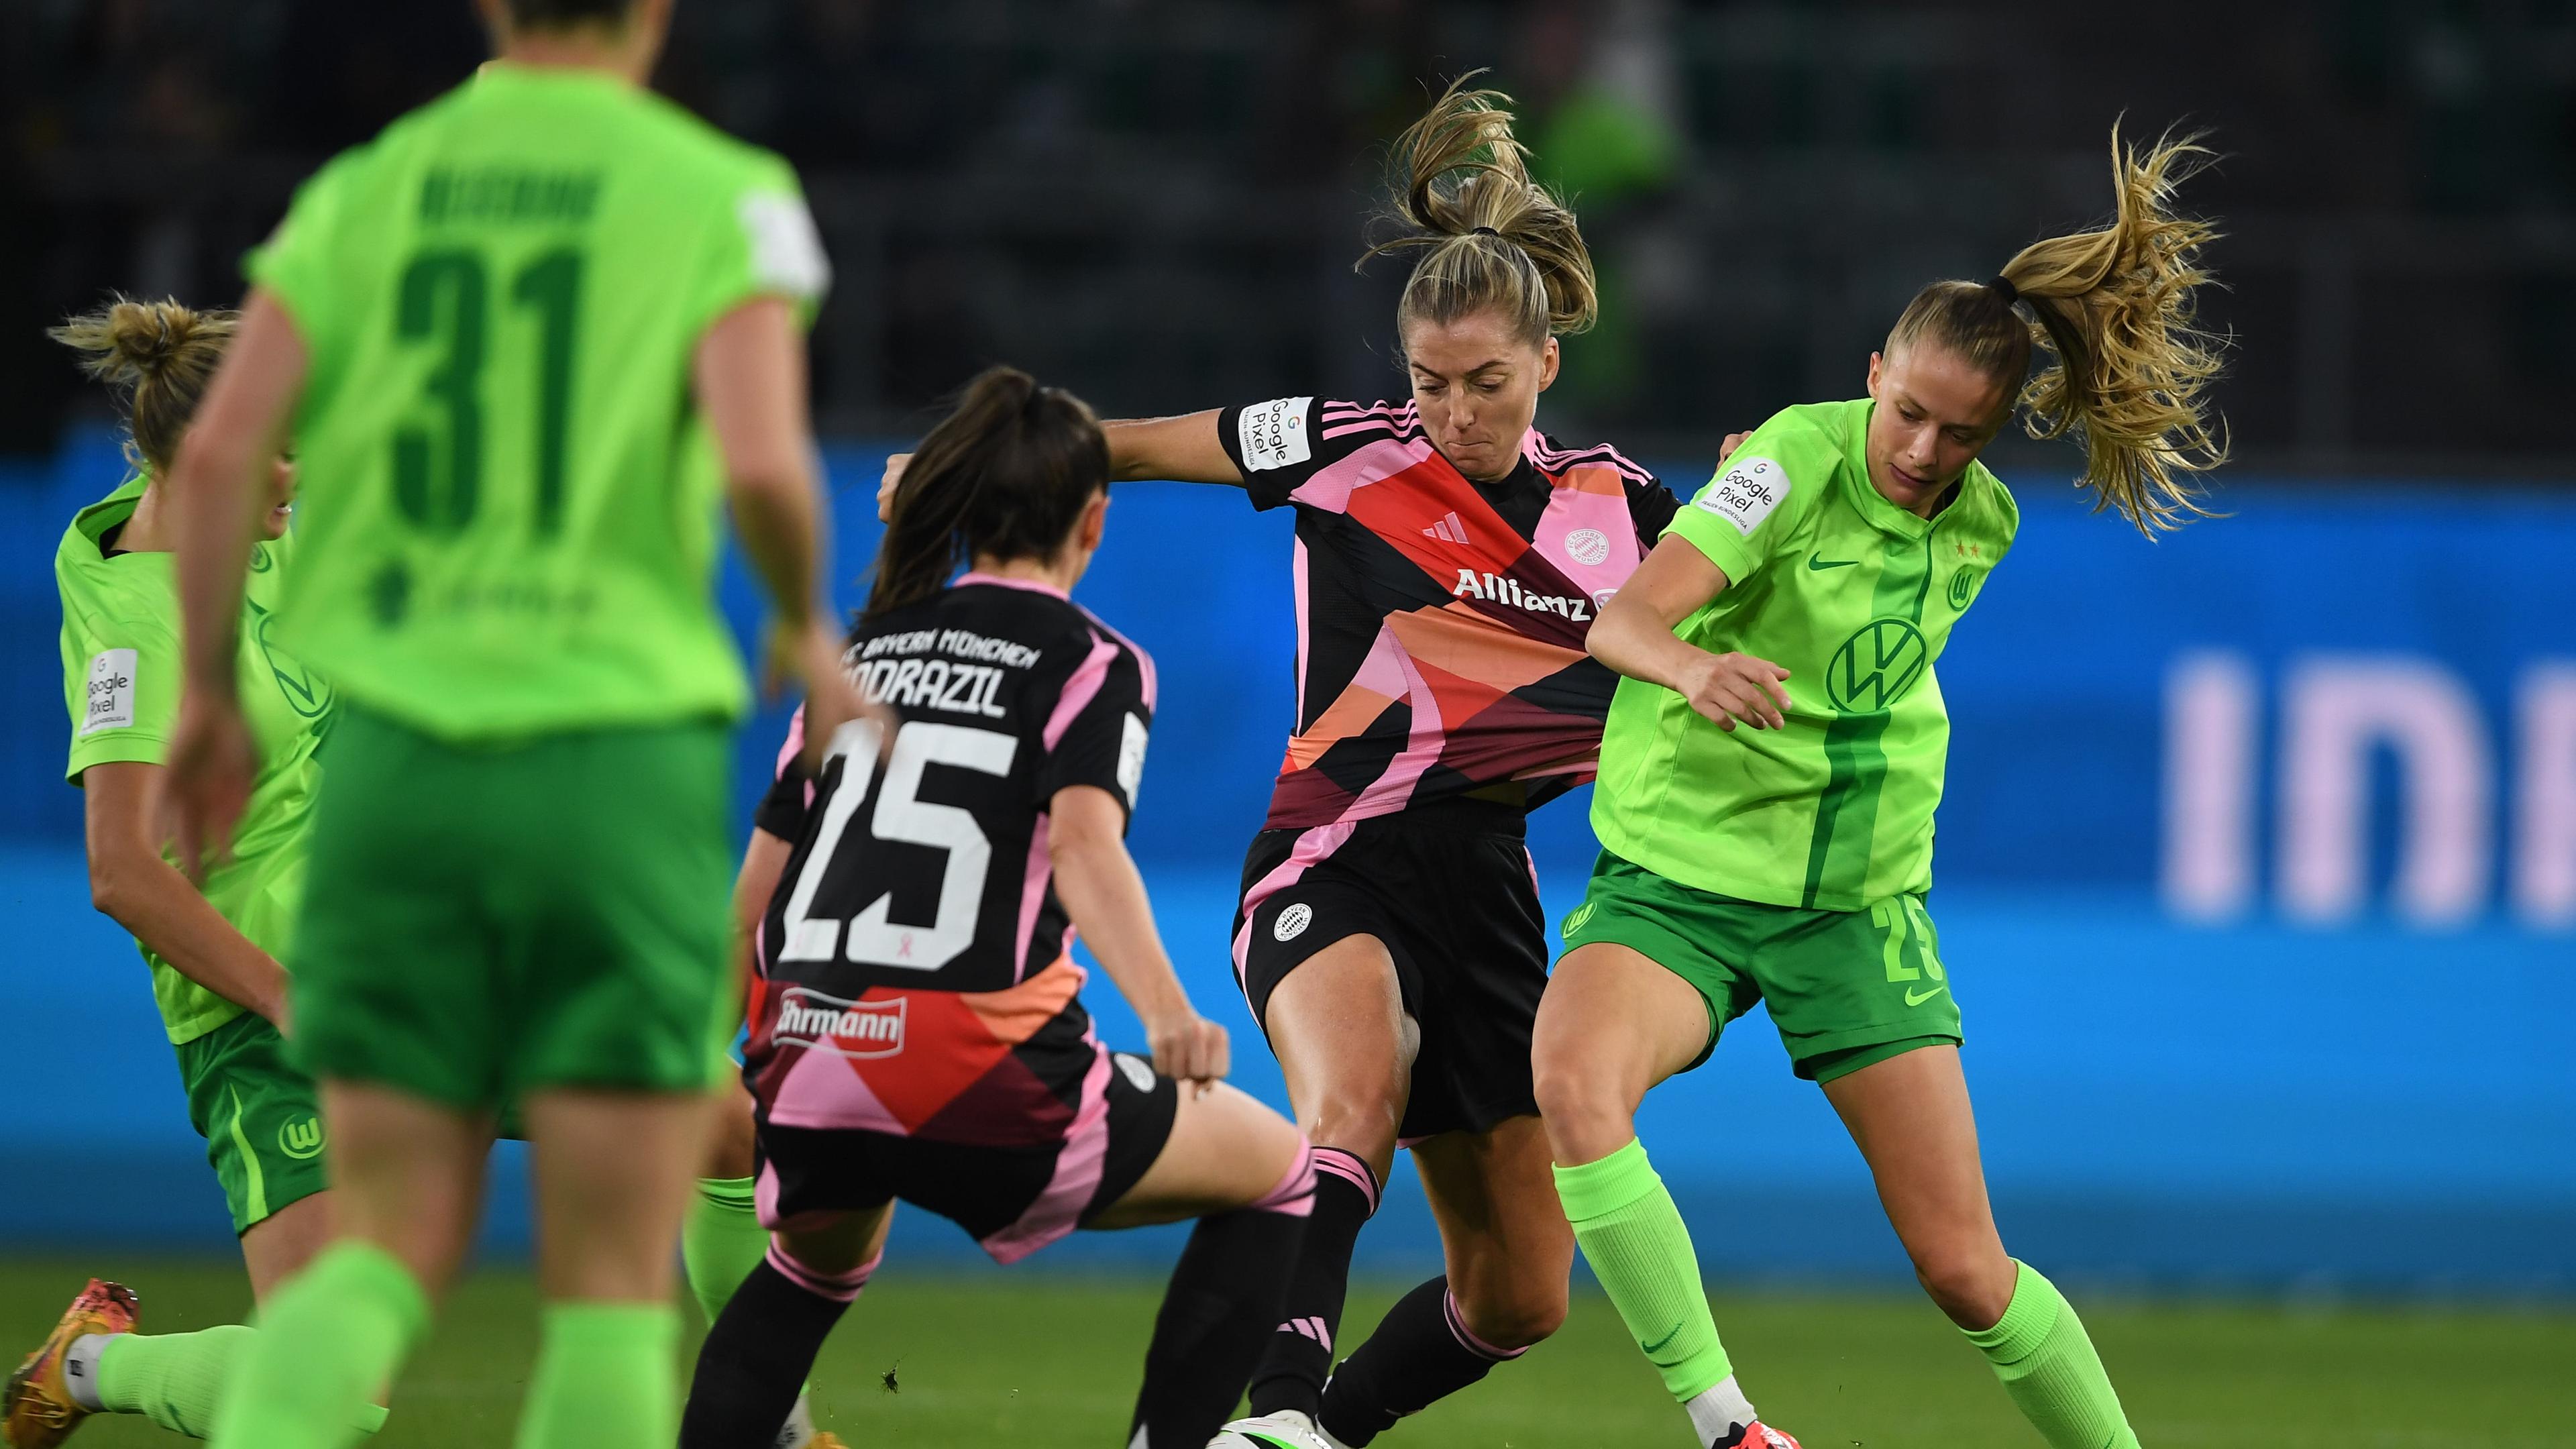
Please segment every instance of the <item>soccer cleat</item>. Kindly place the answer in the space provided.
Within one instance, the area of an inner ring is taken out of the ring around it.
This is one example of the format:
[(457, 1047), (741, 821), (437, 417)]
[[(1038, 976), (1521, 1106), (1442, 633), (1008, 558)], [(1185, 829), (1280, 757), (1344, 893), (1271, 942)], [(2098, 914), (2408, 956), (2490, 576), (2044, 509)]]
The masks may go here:
[(848, 1449), (847, 1445), (834, 1434), (828, 1431), (818, 1431), (808, 1443), (805, 1449)]
[(1795, 1439), (1756, 1420), (1733, 1435), (1711, 1445), (1709, 1449), (1803, 1449)]
[(1334, 1449), (1331, 1440), (1309, 1416), (1296, 1410), (1281, 1410), (1267, 1415), (1228, 1422), (1210, 1442), (1206, 1449)]
[(72, 1397), (64, 1373), (64, 1354), (79, 1337), (132, 1332), (140, 1309), (136, 1294), (122, 1285), (93, 1278), (72, 1302), (45, 1341), (13, 1372), (0, 1396), (0, 1439), (11, 1449), (51, 1449), (64, 1442), (90, 1412)]

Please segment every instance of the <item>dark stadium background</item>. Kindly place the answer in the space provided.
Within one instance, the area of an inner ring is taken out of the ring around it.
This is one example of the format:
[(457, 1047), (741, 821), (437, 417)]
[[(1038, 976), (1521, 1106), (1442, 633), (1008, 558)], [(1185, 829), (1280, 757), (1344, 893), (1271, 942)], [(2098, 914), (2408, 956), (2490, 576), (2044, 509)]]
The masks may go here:
[[(1287, 394), (1382, 396), (1403, 385), (1390, 359), (1393, 268), (1353, 273), (1382, 147), (1441, 78), (1478, 65), (1520, 98), (1543, 171), (1573, 194), (1605, 274), (1605, 326), (1574, 342), (1541, 424), (1568, 440), (1613, 439), (1689, 492), (1724, 434), (1789, 403), (1857, 394), (1868, 349), (1921, 281), (1987, 275), (2023, 242), (2105, 210), (2109, 126), (2208, 125), (2230, 158), (2187, 196), (2227, 222), (2207, 316), (2240, 340), (2220, 396), (2238, 451), (2217, 492), (2233, 515), (2151, 546), (2070, 497), (2068, 452), (2015, 441), (1994, 456), (2029, 513), (2022, 543), (1941, 666), (1957, 729), (1936, 901), (1968, 1014), (1971, 1063), (2006, 1232), (2052, 1268), (2140, 1285), (2576, 1294), (2576, 1066), (2561, 1024), (2576, 940), (2576, 496), (2567, 443), (2576, 378), (2576, 5), (2562, 0), (2285, 0), (2238, 4), (1428, 3), (1424, 0), (682, 0), (663, 89), (801, 168), (838, 274), (815, 336), (818, 405), (841, 501), (843, 572), (864, 566), (877, 459), (980, 365), (1010, 360), (1121, 414), (1173, 412)], [(464, 0), (9, 0), (0, 6), (0, 576), (0, 761), (0, 1238), (16, 1246), (125, 1242), (221, 1248), (222, 1228), (129, 945), (87, 908), (64, 744), (49, 557), (69, 513), (118, 481), (105, 411), (40, 328), (112, 289), (219, 304), (238, 296), (237, 262), (319, 160), (457, 81), (483, 53)], [(1087, 600), (1158, 653), (1167, 684), (1136, 842), (1195, 993), (1236, 1032), (1246, 1080), (1276, 1096), (1276, 1077), (1226, 980), (1221, 938), (1238, 849), (1258, 818), (1289, 706), (1285, 523), (1217, 490), (1123, 489)], [(1853, 1154), (1756, 1018), (1647, 1114), (1658, 1161), (1707, 1210), (1749, 1176), (1701, 1244), (1721, 1274), (1900, 1281), (1904, 1270)], [(1589, 855), (1580, 802), (1565, 802), (1533, 827), (1552, 908), (1568, 905)], [(1418, 1197), (1401, 1187), (1362, 1256), (1390, 1273), (1433, 1261)], [(102, 1204), (40, 1187), (95, 1169), (131, 1186)], [(778, 735), (774, 708), (745, 734), (745, 792)]]

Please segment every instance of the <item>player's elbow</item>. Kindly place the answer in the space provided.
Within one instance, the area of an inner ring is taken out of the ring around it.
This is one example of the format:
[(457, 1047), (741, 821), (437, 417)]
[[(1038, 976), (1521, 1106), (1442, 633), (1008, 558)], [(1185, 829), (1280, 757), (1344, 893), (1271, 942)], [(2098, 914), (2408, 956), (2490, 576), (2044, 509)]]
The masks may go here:
[(140, 883), (141, 872), (115, 852), (93, 852), (89, 868), (90, 901), (96, 911), (122, 923), (132, 914), (142, 887)]
[(1049, 853), (1058, 875), (1089, 876), (1104, 868), (1113, 868), (1125, 858), (1123, 813), (1115, 800), (1095, 786), (1071, 786), (1059, 791), (1051, 803), (1048, 830)]

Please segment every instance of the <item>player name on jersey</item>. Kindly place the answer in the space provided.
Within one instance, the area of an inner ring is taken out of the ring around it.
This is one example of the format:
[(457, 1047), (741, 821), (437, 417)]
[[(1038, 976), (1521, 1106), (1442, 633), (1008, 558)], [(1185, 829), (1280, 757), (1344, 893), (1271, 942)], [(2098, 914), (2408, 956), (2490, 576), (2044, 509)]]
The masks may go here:
[[(1009, 712), (998, 700), (1007, 677), (1005, 670), (1028, 670), (1042, 658), (1039, 649), (959, 628), (911, 630), (870, 639), (856, 651), (862, 663), (852, 676), (872, 699), (894, 706), (1003, 718)], [(999, 661), (992, 663), (952, 663), (949, 659), (918, 657), (927, 654), (945, 654), (960, 660)]]

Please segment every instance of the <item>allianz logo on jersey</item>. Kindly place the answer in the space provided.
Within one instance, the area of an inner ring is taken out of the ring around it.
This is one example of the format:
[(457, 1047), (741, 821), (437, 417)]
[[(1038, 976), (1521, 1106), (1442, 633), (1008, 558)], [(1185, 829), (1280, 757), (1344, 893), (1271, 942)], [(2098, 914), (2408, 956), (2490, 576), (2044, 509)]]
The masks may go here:
[(1460, 568), (1452, 592), (1452, 597), (1470, 597), (1535, 613), (1554, 613), (1575, 622), (1591, 622), (1596, 608), (1606, 604), (1616, 590), (1604, 589), (1587, 596), (1560, 596), (1535, 594), (1524, 590), (1517, 580), (1504, 576)]
[(853, 1059), (883, 1058), (899, 1054), (903, 1050), (907, 997), (881, 1001), (854, 1001), (833, 997), (802, 986), (790, 986), (782, 993), (773, 1039), (779, 1045), (799, 1045)]

